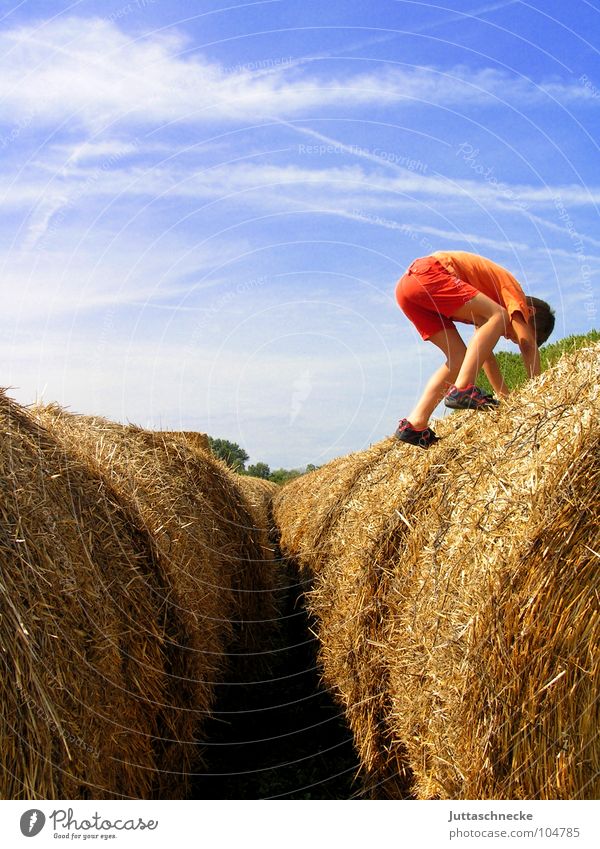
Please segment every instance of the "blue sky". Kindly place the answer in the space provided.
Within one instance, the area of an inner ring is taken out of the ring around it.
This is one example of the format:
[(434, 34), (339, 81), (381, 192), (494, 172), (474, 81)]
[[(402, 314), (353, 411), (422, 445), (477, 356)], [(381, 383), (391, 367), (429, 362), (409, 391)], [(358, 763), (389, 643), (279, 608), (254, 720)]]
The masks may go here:
[(41, 399), (153, 428), (196, 429), (233, 440), (272, 466), (303, 466), (365, 447), (393, 431), (440, 360), (437, 350), (422, 342), (394, 302), (394, 284), (413, 258), (442, 248), (481, 252), (512, 270), (527, 291), (550, 301), (557, 310), (556, 338), (598, 327), (600, 58), (600, 8), (593, 2), (383, 2), (282, 0), (234, 5), (141, 0), (101, 2), (0, 2), (0, 278), (3, 291), (2, 382), (22, 404)]

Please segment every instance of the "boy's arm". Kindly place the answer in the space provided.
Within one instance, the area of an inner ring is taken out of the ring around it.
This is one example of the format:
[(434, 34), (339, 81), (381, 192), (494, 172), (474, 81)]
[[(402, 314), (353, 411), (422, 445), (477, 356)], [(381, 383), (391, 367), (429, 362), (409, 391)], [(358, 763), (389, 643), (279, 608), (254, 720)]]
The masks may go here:
[(541, 373), (539, 353), (534, 331), (530, 324), (526, 321), (521, 312), (516, 311), (511, 315), (511, 325), (515, 335), (517, 343), (519, 346), (527, 377), (535, 377)]
[(509, 393), (509, 389), (505, 383), (496, 358), (492, 352), (485, 362), (484, 361), (483, 368), (484, 372), (496, 394), (502, 397), (506, 397)]

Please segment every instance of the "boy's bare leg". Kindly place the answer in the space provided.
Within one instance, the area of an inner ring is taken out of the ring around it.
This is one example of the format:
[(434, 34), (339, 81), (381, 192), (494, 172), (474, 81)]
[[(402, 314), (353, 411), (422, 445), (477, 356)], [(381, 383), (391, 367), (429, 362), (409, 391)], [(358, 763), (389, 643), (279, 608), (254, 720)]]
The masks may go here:
[(407, 418), (414, 429), (419, 430), (426, 428), (430, 417), (435, 408), (445, 395), (449, 387), (456, 380), (467, 349), (456, 328), (451, 326), (431, 336), (429, 340), (442, 350), (446, 356), (446, 363), (436, 370), (429, 380), (419, 400)]
[(477, 328), (467, 347), (463, 362), (453, 384), (459, 389), (463, 389), (475, 382), (478, 372), (492, 352), (499, 339), (507, 330), (510, 325), (508, 314), (501, 306), (484, 294), (480, 293), (456, 311), (452, 318), (458, 320), (463, 320), (474, 323)]

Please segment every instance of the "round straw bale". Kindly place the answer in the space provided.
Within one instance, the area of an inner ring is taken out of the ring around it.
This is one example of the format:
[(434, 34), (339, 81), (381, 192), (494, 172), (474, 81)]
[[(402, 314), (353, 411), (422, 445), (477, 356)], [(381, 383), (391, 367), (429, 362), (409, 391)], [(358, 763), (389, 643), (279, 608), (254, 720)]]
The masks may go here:
[(134, 503), (155, 543), (163, 578), (168, 589), (167, 603), (177, 631), (167, 645), (172, 667), (170, 698), (174, 707), (171, 738), (175, 741), (169, 756), (165, 756), (165, 794), (169, 787), (169, 774), (192, 772), (204, 721), (214, 704), (214, 687), (230, 673), (237, 681), (253, 674), (253, 665), (259, 665), (265, 634), (265, 622), (276, 623), (278, 601), (272, 563), (265, 561), (254, 521), (229, 469), (210, 454), (190, 448), (181, 439), (131, 426), (120, 425), (99, 417), (74, 415), (54, 406), (36, 409), (37, 417), (83, 462), (104, 473), (123, 499)]
[(67, 451), (22, 408), (0, 392), (0, 420), (2, 425), (0, 515), (2, 523), (0, 589), (0, 656), (2, 660), (0, 748), (2, 762), (0, 797), (9, 799), (149, 797), (155, 786), (160, 749), (154, 745), (162, 730), (160, 712), (165, 690), (162, 603), (156, 584), (157, 567), (150, 538), (145, 534), (139, 514), (123, 505), (111, 485)]
[[(229, 492), (225, 501), (231, 512), (230, 516), (224, 516), (227, 522), (235, 524), (242, 532), (242, 537), (250, 539), (251, 551), (239, 553), (242, 561), (248, 568), (241, 575), (237, 585), (238, 599), (240, 607), (236, 632), (237, 638), (230, 648), (230, 673), (225, 684), (243, 684), (269, 675), (273, 661), (271, 645), (280, 632), (280, 614), (289, 583), (287, 572), (274, 562), (276, 549), (273, 539), (271, 502), (273, 494), (278, 488), (273, 482), (236, 473), (222, 460), (213, 455), (206, 434), (186, 431), (156, 432), (171, 436), (183, 443), (193, 452), (207, 453), (212, 461), (212, 468), (218, 470), (222, 485), (226, 485)], [(256, 544), (261, 548), (261, 556), (257, 557)]]
[(284, 554), (300, 552), (307, 566), (314, 562), (317, 575), (308, 603), (318, 620), (324, 676), (344, 700), (368, 782), (381, 795), (411, 794), (424, 798), (596, 798), (600, 787), (600, 746), (596, 731), (598, 715), (598, 470), (600, 345), (566, 357), (490, 414), (471, 412), (451, 416), (435, 428), (446, 438), (424, 453), (389, 439), (381, 444), (381, 460), (356, 479), (326, 540), (327, 562), (305, 542), (320, 538), (311, 520), (316, 491), (328, 495), (334, 467), (312, 473), (312, 494), (299, 494), (297, 482), (288, 483), (275, 502)]
[[(394, 611), (384, 642), (384, 660), (391, 672), (392, 727), (397, 736), (409, 742), (417, 792), (421, 797), (470, 798), (596, 798), (600, 787), (600, 746), (593, 720), (598, 718), (598, 611), (599, 406), (600, 345), (562, 359), (558, 366), (529, 384), (492, 420), (472, 416), (459, 461), (448, 463), (449, 480), (438, 487), (425, 521), (417, 522), (400, 555), (403, 572), (410, 571), (411, 581), (391, 581), (388, 608)], [(382, 541), (377, 555), (387, 560), (401, 543), (393, 531)], [(415, 637), (399, 652), (392, 649), (408, 631)]]
[[(378, 638), (386, 597), (388, 564), (373, 562), (365, 555), (383, 530), (387, 527), (402, 489), (420, 488), (426, 477), (426, 468), (419, 463), (408, 464), (397, 440), (388, 439), (359, 454), (336, 460), (312, 474), (314, 482), (307, 497), (308, 505), (295, 490), (295, 481), (287, 485), (275, 503), (275, 518), (281, 529), (281, 547), (284, 554), (299, 557), (306, 570), (314, 562), (314, 585), (307, 598), (309, 610), (318, 620), (321, 645), (319, 656), (327, 683), (333, 686), (346, 710), (365, 778), (365, 785), (381, 785), (376, 795), (400, 797), (409, 795), (412, 775), (403, 745), (392, 745), (386, 720), (390, 707), (389, 701), (388, 670), (382, 661)], [(295, 524), (294, 547), (289, 545), (284, 511), (300, 511), (305, 518), (305, 536), (298, 537)], [(320, 491), (329, 505), (320, 515), (324, 517), (324, 528), (314, 527), (310, 517), (319, 514), (317, 502)], [(332, 503), (332, 495), (338, 489), (342, 500), (337, 506)], [(339, 478), (336, 472), (338, 465), (342, 468)], [(320, 476), (323, 471), (325, 478), (321, 486)]]

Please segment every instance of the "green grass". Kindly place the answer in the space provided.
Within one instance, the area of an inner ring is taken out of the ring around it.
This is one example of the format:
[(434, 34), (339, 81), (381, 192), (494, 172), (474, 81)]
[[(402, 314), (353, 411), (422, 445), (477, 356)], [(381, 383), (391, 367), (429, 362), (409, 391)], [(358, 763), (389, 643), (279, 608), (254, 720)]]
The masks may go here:
[[(584, 335), (573, 335), (553, 343), (547, 344), (540, 349), (541, 366), (543, 371), (555, 364), (562, 355), (576, 350), (589, 344), (600, 341), (600, 331), (593, 330)], [(496, 356), (501, 371), (508, 386), (512, 390), (522, 385), (526, 380), (525, 370), (520, 354), (505, 352), (498, 352)], [(477, 385), (485, 391), (492, 393), (492, 389), (484, 373), (481, 370), (477, 380)]]

